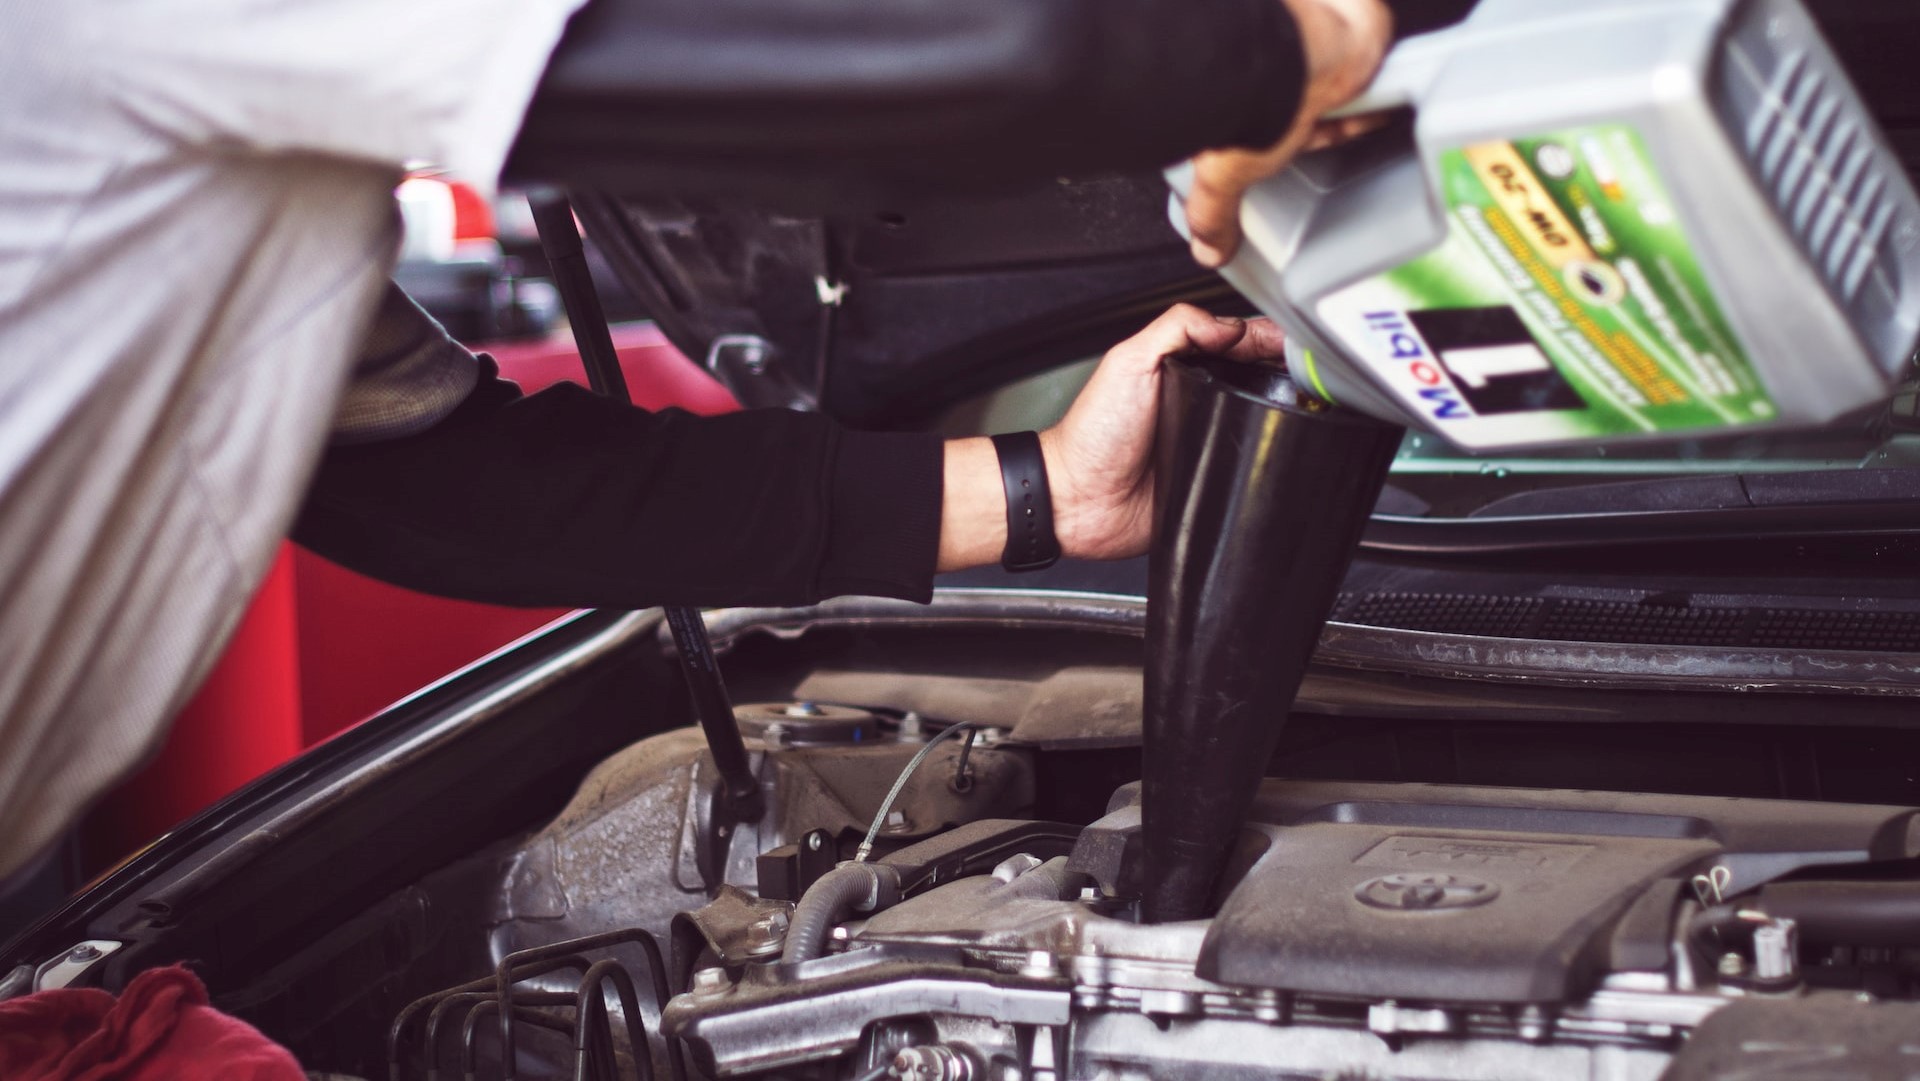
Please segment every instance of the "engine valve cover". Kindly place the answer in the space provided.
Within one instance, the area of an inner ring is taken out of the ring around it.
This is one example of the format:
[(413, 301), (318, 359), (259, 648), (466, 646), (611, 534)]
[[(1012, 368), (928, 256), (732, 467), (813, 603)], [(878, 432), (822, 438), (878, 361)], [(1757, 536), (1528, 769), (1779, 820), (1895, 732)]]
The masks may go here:
[[(1803, 866), (1905, 858), (1916, 852), (1913, 809), (1747, 800), (1410, 785), (1345, 785), (1268, 781), (1247, 827), (1266, 847), (1223, 903), (1204, 942), (1197, 974), (1221, 984), (1327, 995), (1460, 1002), (1555, 1003), (1585, 994), (1613, 969), (1663, 966), (1670, 905), (1685, 880), (1720, 866), (1728, 890), (1745, 889)], [(1631, 918), (1636, 905), (1652, 906), (1643, 921)]]

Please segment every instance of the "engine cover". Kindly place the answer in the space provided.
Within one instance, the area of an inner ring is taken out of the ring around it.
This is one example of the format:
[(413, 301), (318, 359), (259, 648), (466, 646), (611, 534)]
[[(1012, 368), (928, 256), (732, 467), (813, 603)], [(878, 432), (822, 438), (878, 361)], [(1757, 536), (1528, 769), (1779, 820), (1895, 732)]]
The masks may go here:
[[(1905, 809), (1702, 798), (1424, 786), (1268, 782), (1255, 809), (1255, 832), (1266, 848), (1214, 918), (1199, 960), (1199, 974), (1225, 984), (1346, 996), (1470, 1002), (1558, 1003), (1592, 988), (1607, 970), (1664, 968), (1673, 889), (1655, 885), (1724, 867), (1719, 889), (1736, 893), (1804, 866), (1902, 858), (1916, 849), (1915, 812)], [(1645, 921), (1624, 921), (1634, 904), (1658, 905)]]
[[(1138, 923), (1138, 787), (1118, 791), (1105, 817), (1082, 830), (1071, 856), (1012, 855), (992, 870), (945, 881), (838, 931), (839, 953), (791, 964), (724, 959), (669, 1005), (662, 1022), (716, 1076), (752, 1076), (837, 1059), (856, 1077), (908, 1054), (961, 1071), (924, 1076), (1118, 1079), (1155, 1077), (1660, 1078), (1687, 1034), (1738, 999), (1672, 947), (1683, 908), (1696, 890), (1742, 891), (1802, 867), (1912, 858), (1920, 849), (1915, 808), (1443, 786), (1271, 781), (1263, 785), (1216, 918), (1154, 925)], [(886, 856), (905, 869), (970, 848), (1006, 854), (993, 834), (1034, 824), (983, 822)], [(1795, 1002), (1831, 1004), (1846, 995), (1819, 991)]]
[(1225, 984), (1327, 994), (1431, 1000), (1542, 1003), (1563, 1001), (1607, 966), (1607, 930), (1657, 880), (1691, 871), (1718, 854), (1718, 846), (1702, 838), (1591, 835), (1574, 842), (1563, 835), (1449, 828), (1413, 821), (1400, 824), (1328, 821), (1258, 829), (1271, 845), (1216, 917), (1199, 959), (1199, 974)]

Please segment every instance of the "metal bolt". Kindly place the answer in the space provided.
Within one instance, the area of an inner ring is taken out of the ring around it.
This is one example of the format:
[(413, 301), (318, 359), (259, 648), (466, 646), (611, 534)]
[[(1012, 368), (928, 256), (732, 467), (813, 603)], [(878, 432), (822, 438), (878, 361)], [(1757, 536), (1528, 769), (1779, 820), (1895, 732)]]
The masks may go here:
[(96, 960), (102, 956), (102, 952), (96, 946), (89, 944), (82, 944), (72, 949), (68, 955), (68, 960), (72, 962), (84, 963)]
[(1097, 903), (1100, 899), (1100, 894), (1098, 888), (1091, 886), (1086, 886), (1081, 889), (1078, 900), (1082, 903), (1091, 905)]
[(789, 923), (787, 915), (783, 912), (775, 912), (764, 918), (756, 921), (749, 925), (747, 933), (747, 952), (753, 956), (761, 956), (775, 952), (782, 948)]
[(819, 851), (823, 845), (823, 840), (821, 834), (817, 831), (809, 833), (806, 837), (806, 847), (811, 851)]
[(899, 737), (904, 740), (920, 740), (923, 736), (923, 725), (921, 716), (916, 711), (907, 711), (902, 717), (899, 724)]
[(797, 701), (786, 706), (783, 712), (786, 716), (794, 718), (815, 718), (824, 716), (826, 711), (814, 702), (808, 701)]
[(762, 732), (762, 741), (767, 747), (772, 748), (783, 746), (786, 742), (788, 733), (785, 725), (775, 722), (767, 725)]
[(1739, 953), (1729, 952), (1721, 956), (1717, 965), (1717, 970), (1720, 976), (1737, 978), (1742, 975), (1745, 969), (1745, 960)]
[(908, 832), (913, 828), (903, 811), (893, 810), (887, 814), (881, 833), (896, 834)]
[(714, 995), (725, 991), (731, 984), (724, 969), (719, 967), (713, 967), (699, 970), (694, 974), (692, 990), (695, 995)]
[(971, 1059), (945, 1046), (936, 1044), (904, 1048), (896, 1054), (889, 1071), (890, 1075), (903, 1081), (970, 1081), (974, 1073)]

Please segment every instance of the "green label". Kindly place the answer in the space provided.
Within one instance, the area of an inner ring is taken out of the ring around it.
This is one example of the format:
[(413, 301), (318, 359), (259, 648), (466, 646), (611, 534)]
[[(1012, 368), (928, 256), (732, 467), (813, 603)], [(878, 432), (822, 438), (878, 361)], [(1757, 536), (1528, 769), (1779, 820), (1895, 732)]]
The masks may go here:
[(1711, 291), (1674, 206), (1637, 132), (1623, 125), (1598, 125), (1538, 138), (1476, 145), (1444, 154), (1439, 165), (1452, 226), (1446, 243), (1417, 260), (1328, 296), (1318, 307), (1324, 323), (1406, 406), (1463, 447), (1478, 448), (1736, 426), (1770, 421), (1777, 412)]

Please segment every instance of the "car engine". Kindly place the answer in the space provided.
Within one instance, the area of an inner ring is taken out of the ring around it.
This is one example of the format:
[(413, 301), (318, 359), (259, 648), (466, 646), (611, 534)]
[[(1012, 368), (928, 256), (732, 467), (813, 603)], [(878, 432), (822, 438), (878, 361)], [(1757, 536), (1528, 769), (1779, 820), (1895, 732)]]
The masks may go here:
[[(1399, 1079), (1774, 1077), (1783, 1062), (1901, 1061), (1920, 1007), (1903, 1001), (1915, 886), (1845, 881), (1848, 867), (1920, 857), (1920, 812), (1913, 808), (1590, 792), (1268, 779), (1259, 788), (1208, 919), (1143, 924), (1140, 785), (1120, 785), (1101, 817), (1084, 826), (1023, 816), (1035, 797), (1037, 747), (1007, 730), (807, 701), (740, 707), (769, 812), (756, 824), (713, 819), (712, 761), (694, 730), (651, 737), (604, 763), (561, 816), (510, 854), (491, 951), (505, 966), (629, 946), (651, 929), (666, 949), (649, 951), (664, 1009), (624, 988), (630, 1027), (603, 1052), (618, 1062), (644, 1043), (654, 1069), (672, 1077), (941, 1079), (1348, 1078)], [(431, 1013), (458, 1015), (491, 998), (492, 980), (456, 998), (432, 997), (395, 1025), (392, 1066), (402, 1076)], [(517, 992), (528, 1007), (577, 997), (572, 978), (558, 986), (533, 977)], [(519, 1035), (522, 1056), (560, 1041)]]

